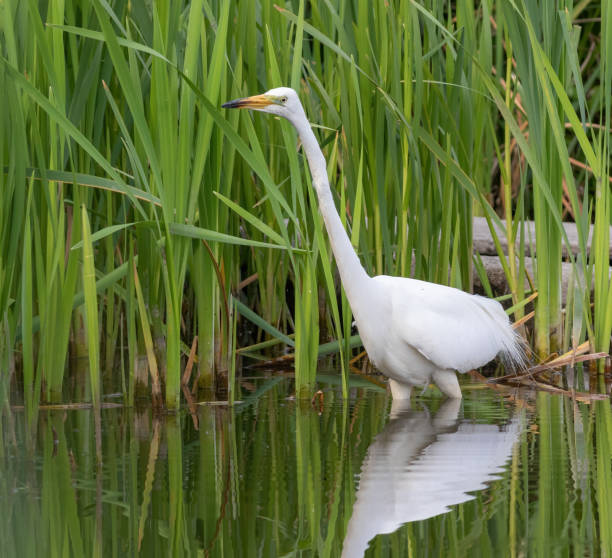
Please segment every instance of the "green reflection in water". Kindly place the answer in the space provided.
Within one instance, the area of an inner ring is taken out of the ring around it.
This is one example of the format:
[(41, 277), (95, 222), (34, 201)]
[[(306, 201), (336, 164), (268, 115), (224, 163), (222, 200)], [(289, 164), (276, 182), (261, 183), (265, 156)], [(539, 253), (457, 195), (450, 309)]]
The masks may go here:
[(96, 463), (94, 425), (92, 411), (42, 412), (35, 440), (28, 441), (23, 411), (3, 416), (4, 453), (0, 475), (0, 555), (10, 556), (324, 556), (357, 556), (586, 556), (612, 555), (611, 519), (612, 511), (612, 417), (609, 401), (597, 401), (589, 405), (558, 396), (525, 394), (510, 398), (491, 391), (466, 389), (466, 399), (456, 408), (446, 400), (427, 398), (413, 400), (412, 408), (391, 412), (388, 394), (363, 388), (353, 393), (354, 399), (344, 406), (335, 387), (326, 388), (324, 405), (306, 405), (288, 399), (292, 385), (277, 381), (261, 396), (234, 407), (198, 406), (198, 414), (154, 417), (148, 412), (119, 409), (102, 410), (102, 465)]

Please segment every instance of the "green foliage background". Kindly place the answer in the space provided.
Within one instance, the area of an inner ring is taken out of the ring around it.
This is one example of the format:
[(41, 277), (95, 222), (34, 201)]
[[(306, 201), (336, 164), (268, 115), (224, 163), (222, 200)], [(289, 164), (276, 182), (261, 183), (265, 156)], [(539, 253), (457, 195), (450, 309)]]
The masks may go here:
[[(219, 374), (228, 371), (232, 396), (238, 315), (242, 314), (266, 331), (257, 340), (275, 340), (294, 347), (298, 395), (311, 393), (321, 342), (342, 338), (339, 350), (344, 371), (351, 353), (350, 314), (345, 298), (337, 298), (334, 268), (296, 136), (288, 123), (219, 109), (221, 102), (284, 84), (297, 89), (323, 146), (338, 207), (367, 271), (418, 277), (470, 290), (475, 272), (483, 275), (481, 261), (472, 254), (472, 218), (476, 213), (504, 226), (513, 249), (503, 262), (514, 304), (526, 299), (526, 250), (536, 244), (538, 256), (532, 283), (537, 292), (533, 345), (540, 356), (590, 340), (595, 350), (608, 352), (612, 327), (612, 289), (609, 272), (612, 15), (609, 2), (444, 1), (355, 1), (285, 2), (56, 0), (47, 2), (5, 0), (0, 3), (0, 232), (0, 350), (3, 400), (7, 402), (11, 379), (19, 378), (29, 416), (34, 418), (39, 400), (60, 400), (68, 379), (79, 369), (66, 366), (68, 355), (100, 355), (100, 371), (92, 370), (83, 397), (100, 393), (99, 383), (120, 381), (127, 403), (141, 390), (171, 407), (179, 405), (183, 367), (197, 334), (198, 384), (211, 387)], [(562, 220), (575, 220), (580, 239), (565, 309), (561, 304)], [(524, 220), (535, 219), (535, 239), (525, 233)], [(592, 248), (587, 250), (588, 225), (594, 224)]]

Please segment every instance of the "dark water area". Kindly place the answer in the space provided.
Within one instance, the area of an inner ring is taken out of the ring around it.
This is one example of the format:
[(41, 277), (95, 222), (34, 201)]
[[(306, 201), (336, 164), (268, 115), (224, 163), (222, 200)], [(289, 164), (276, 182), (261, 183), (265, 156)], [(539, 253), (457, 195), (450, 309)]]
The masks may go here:
[(463, 401), (438, 398), (428, 392), (405, 405), (393, 404), (387, 392), (374, 388), (352, 388), (350, 401), (342, 401), (338, 386), (322, 383), (323, 396), (312, 403), (293, 401), (291, 379), (265, 378), (249, 380), (237, 405), (198, 405), (195, 413), (155, 416), (147, 409), (104, 408), (98, 446), (92, 410), (41, 411), (35, 436), (27, 433), (23, 411), (15, 410), (3, 419), (0, 482), (0, 555), (4, 557), (55, 556), (327, 556), (331, 557), (478, 556), (612, 556), (612, 415), (609, 400), (584, 402), (545, 393), (493, 390), (473, 384), (463, 384)]

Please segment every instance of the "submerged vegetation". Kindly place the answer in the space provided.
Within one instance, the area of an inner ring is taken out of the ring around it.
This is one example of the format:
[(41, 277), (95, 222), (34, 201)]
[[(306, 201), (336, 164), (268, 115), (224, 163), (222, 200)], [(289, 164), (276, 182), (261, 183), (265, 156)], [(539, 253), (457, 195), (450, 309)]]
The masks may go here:
[[(612, 284), (610, 280), (612, 69), (612, 12), (609, 2), (462, 1), (284, 2), (73, 0), (43, 2), (5, 0), (0, 6), (0, 227), (0, 397), (6, 405), (12, 385), (20, 385), (28, 420), (33, 424), (41, 401), (60, 401), (69, 381), (77, 381), (79, 397), (99, 407), (105, 389), (120, 390), (128, 405), (141, 393), (173, 409), (195, 389), (228, 384), (230, 401), (235, 397), (236, 354), (253, 359), (269, 358), (281, 346), (293, 351), (297, 394), (311, 394), (319, 355), (336, 351), (343, 369), (343, 391), (346, 396), (348, 364), (359, 341), (352, 337), (350, 309), (340, 292), (303, 158), (295, 150), (296, 136), (288, 123), (271, 124), (261, 117), (221, 111), (221, 102), (287, 84), (298, 91), (325, 152), (337, 206), (366, 269), (372, 273), (411, 276), (472, 290), (475, 273), (492, 297), (482, 260), (472, 249), (472, 216), (482, 215), (506, 232), (508, 255), (496, 236), (515, 321), (527, 315), (526, 300), (533, 301), (535, 316), (528, 326), (539, 359), (589, 341), (593, 351), (609, 352), (612, 327)], [(565, 219), (577, 223), (578, 252), (567, 251), (572, 270), (565, 305), (561, 296), (561, 265), (567, 240), (561, 224)], [(68, 367), (68, 358), (89, 356), (89, 369), (78, 364)], [(535, 220), (535, 237), (529, 237), (526, 220)], [(525, 264), (534, 256), (533, 276)]]

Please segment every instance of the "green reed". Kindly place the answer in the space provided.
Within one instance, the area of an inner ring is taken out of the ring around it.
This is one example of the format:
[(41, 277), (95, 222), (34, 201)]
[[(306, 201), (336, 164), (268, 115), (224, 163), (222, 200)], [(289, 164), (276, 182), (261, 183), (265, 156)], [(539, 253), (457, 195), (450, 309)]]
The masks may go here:
[[(511, 247), (507, 256), (500, 254), (514, 305), (526, 299), (526, 259), (535, 252), (533, 284), (537, 291), (534, 341), (539, 357), (590, 340), (595, 350), (608, 352), (612, 322), (612, 284), (609, 277), (611, 83), (612, 15), (607, 4), (561, 2), (554, 6), (517, 2), (394, 2), (206, 2), (51, 1), (46, 4), (8, 0), (0, 8), (0, 83), (6, 100), (0, 109), (0, 231), (0, 361), (3, 371), (0, 389), (7, 395), (11, 380), (24, 378), (23, 398), (33, 421), (39, 400), (59, 401), (73, 371), (67, 355), (81, 356), (100, 346), (101, 391), (121, 388), (128, 403), (143, 392), (172, 408), (179, 406), (182, 370), (196, 335), (198, 350), (196, 383), (210, 389), (236, 365), (229, 302), (240, 301), (238, 333), (254, 320), (253, 354), (265, 359), (275, 354), (266, 342), (293, 340), (298, 396), (311, 396), (322, 344), (338, 339), (346, 395), (348, 362), (352, 354), (350, 309), (341, 291), (305, 163), (291, 125), (264, 116), (222, 111), (222, 101), (284, 84), (297, 88), (323, 149), (337, 208), (368, 272), (412, 276), (472, 290), (474, 271), (483, 272), (472, 252), (472, 217), (479, 214), (501, 227)], [(565, 309), (561, 304), (562, 220), (576, 221), (580, 239)], [(82, 205), (90, 221), (98, 317), (96, 328), (83, 302), (93, 300), (93, 283), (83, 281)], [(526, 237), (524, 220), (535, 219), (535, 239)], [(595, 224), (591, 249), (587, 250), (588, 225)]]

